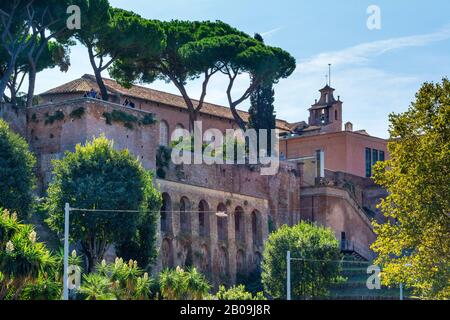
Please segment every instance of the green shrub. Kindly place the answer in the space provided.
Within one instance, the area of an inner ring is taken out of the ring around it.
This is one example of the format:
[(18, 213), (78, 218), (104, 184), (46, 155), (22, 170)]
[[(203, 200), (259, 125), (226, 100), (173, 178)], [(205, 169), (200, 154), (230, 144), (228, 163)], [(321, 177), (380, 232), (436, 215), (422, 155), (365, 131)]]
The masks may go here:
[[(74, 153), (67, 152), (64, 159), (53, 161), (54, 171), (54, 178), (48, 189), (47, 205), (49, 214), (47, 221), (54, 232), (62, 234), (64, 223), (64, 206), (67, 202), (73, 207), (85, 209), (108, 210), (104, 212), (99, 211), (89, 213), (78, 211), (73, 213), (70, 220), (71, 241), (81, 243), (83, 255), (87, 258), (89, 272), (102, 259), (109, 245), (115, 243), (118, 255), (125, 256), (123, 248), (127, 248), (126, 244), (131, 243), (144, 246), (145, 250), (136, 250), (143, 254), (139, 257), (135, 257), (144, 268), (150, 264), (156, 255), (156, 249), (157, 219), (161, 205), (161, 194), (154, 188), (151, 173), (145, 170), (137, 159), (126, 150), (118, 151), (113, 148), (113, 144), (103, 136), (83, 145), (77, 145)], [(120, 210), (128, 211), (134, 210), (137, 212), (121, 212)]]
[(52, 124), (56, 121), (60, 121), (64, 120), (65, 116), (63, 112), (61, 110), (57, 110), (53, 115), (46, 114), (46, 118), (45, 125)]
[(120, 258), (116, 258), (115, 263), (107, 264), (104, 260), (96, 268), (97, 272), (89, 274), (83, 276), (83, 283), (79, 290), (80, 297), (87, 300), (148, 300), (151, 295), (151, 289), (153, 281), (148, 274), (138, 267), (137, 261), (130, 260), (127, 264)]
[(218, 291), (215, 296), (217, 300), (259, 300), (259, 301), (263, 300), (267, 300), (264, 296), (262, 292), (259, 292), (254, 295), (251, 293), (246, 291), (245, 287), (244, 285), (240, 285), (238, 286), (234, 286), (227, 290), (224, 286), (220, 286)]
[(33, 202), (34, 174), (33, 170), (36, 162), (34, 155), (29, 151), (29, 147), (25, 139), (14, 133), (10, 130), (8, 124), (0, 118), (0, 206), (18, 214), (20, 219), (25, 219), (29, 213)]
[(81, 108), (74, 109), (70, 114), (71, 117), (74, 118), (79, 119), (83, 117), (81, 116), (83, 116), (85, 112), (85, 108), (83, 107), (79, 107)]
[(332, 285), (342, 280), (340, 276), (340, 263), (336, 263), (342, 258), (340, 251), (339, 244), (332, 230), (327, 228), (321, 227), (304, 222), (292, 227), (284, 226), (275, 232), (271, 234), (265, 244), (264, 255), (262, 266), (262, 282), (264, 286), (265, 292), (274, 298), (281, 299), (286, 298), (286, 275), (287, 271), (286, 258), (286, 252), (290, 250), (292, 258), (301, 259), (292, 261), (291, 266), (292, 297), (296, 299), (322, 298), (327, 296), (329, 292), (328, 288)]
[(178, 267), (176, 270), (164, 270), (160, 275), (160, 288), (162, 296), (165, 300), (202, 300), (208, 298), (208, 293), (211, 287), (204, 275), (198, 272), (195, 268), (184, 270)]

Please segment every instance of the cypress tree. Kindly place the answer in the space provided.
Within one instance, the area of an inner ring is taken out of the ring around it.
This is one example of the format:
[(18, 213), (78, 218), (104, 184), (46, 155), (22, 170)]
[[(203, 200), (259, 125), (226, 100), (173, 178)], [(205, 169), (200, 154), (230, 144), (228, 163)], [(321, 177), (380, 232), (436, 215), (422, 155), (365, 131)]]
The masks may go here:
[(251, 96), (251, 106), (249, 110), (249, 128), (255, 129), (258, 134), (258, 151), (259, 149), (259, 130), (264, 129), (268, 130), (267, 145), (267, 151), (270, 156), (271, 152), (271, 135), (270, 130), (275, 129), (276, 125), (276, 115), (274, 109), (274, 100), (275, 102), (274, 94), (274, 90), (272, 84), (264, 84), (259, 86)]

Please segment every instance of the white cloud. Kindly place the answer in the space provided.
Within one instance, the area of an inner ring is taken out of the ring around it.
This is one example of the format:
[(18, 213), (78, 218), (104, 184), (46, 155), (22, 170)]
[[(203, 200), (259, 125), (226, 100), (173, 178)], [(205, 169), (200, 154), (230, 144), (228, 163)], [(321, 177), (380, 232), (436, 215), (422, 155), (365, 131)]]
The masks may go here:
[(394, 38), (361, 44), (341, 50), (329, 52), (321, 53), (309, 59), (299, 62), (296, 72), (302, 73), (305, 72), (312, 72), (323, 71), (330, 62), (334, 67), (339, 66), (360, 65), (368, 62), (371, 57), (375, 57), (396, 49), (425, 46), (432, 43), (450, 39), (450, 25), (449, 25), (433, 33)]

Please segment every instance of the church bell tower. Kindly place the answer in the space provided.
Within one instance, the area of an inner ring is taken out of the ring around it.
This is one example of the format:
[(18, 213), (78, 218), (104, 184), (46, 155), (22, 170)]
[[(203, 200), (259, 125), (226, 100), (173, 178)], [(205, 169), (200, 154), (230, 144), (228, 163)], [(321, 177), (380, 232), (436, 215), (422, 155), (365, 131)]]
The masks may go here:
[(328, 82), (327, 85), (319, 91), (321, 95), (319, 100), (314, 103), (309, 110), (310, 114), (309, 119), (309, 125), (314, 126), (321, 127), (321, 131), (326, 132), (337, 132), (342, 131), (343, 122), (342, 117), (342, 102), (339, 97), (336, 101), (334, 94), (335, 89), (331, 87)]

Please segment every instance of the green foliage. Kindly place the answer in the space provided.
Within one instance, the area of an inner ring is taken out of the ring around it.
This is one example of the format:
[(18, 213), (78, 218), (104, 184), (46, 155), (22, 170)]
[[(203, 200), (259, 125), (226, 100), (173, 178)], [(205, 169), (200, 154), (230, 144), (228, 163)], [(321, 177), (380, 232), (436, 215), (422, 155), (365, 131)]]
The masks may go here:
[[(182, 21), (176, 20), (168, 22), (162, 22), (161, 25), (166, 35), (166, 42), (159, 56), (128, 56), (117, 60), (109, 71), (112, 77), (127, 87), (134, 82), (152, 83), (156, 80), (162, 80), (173, 83), (179, 90), (189, 111), (191, 126), (202, 108), (209, 82), (215, 74), (222, 73), (229, 75), (230, 83), (228, 94), (230, 99), (235, 79), (239, 74), (246, 73), (250, 74), (254, 82), (249, 87), (241, 98), (235, 101), (231, 99), (231, 107), (233, 111), (236, 106), (246, 100), (258, 85), (263, 82), (272, 83), (290, 75), (295, 68), (295, 60), (286, 52), (278, 48), (270, 47), (242, 32), (220, 21)], [(203, 86), (198, 102), (194, 105), (186, 89), (187, 82), (203, 77)], [(237, 112), (232, 113), (241, 120)]]
[(52, 124), (56, 121), (60, 121), (64, 120), (65, 116), (63, 112), (61, 110), (57, 110), (53, 115), (49, 115), (47, 112), (46, 116), (45, 125)]
[[(65, 158), (53, 162), (54, 170), (54, 180), (49, 184), (47, 204), (49, 215), (47, 221), (53, 230), (62, 235), (64, 223), (64, 206), (67, 202), (73, 207), (85, 209), (108, 210), (114, 210), (114, 212), (100, 211), (95, 212), (75, 211), (71, 214), (71, 241), (81, 243), (82, 251), (88, 261), (90, 270), (101, 260), (109, 245), (114, 243), (121, 247), (121, 243), (146, 241), (146, 248), (150, 257), (154, 257), (155, 236), (141, 236), (145, 233), (155, 235), (156, 226), (155, 219), (148, 216), (157, 216), (161, 205), (161, 197), (158, 191), (152, 186), (152, 175), (144, 169), (137, 159), (126, 150), (120, 151), (114, 150), (112, 142), (102, 137), (82, 145), (77, 145), (74, 153), (67, 152)], [(141, 261), (145, 266), (152, 261)], [(138, 212), (121, 212), (135, 210)]]
[(134, 126), (133, 124), (146, 125), (152, 125), (156, 123), (155, 119), (153, 114), (147, 114), (143, 117), (141, 119), (129, 113), (117, 110), (115, 110), (110, 113), (104, 111), (103, 116), (105, 117), (107, 125), (112, 125), (113, 122), (122, 122), (127, 129), (133, 130)]
[(260, 85), (252, 94), (250, 98), (251, 102), (251, 106), (249, 110), (249, 114), (248, 127), (255, 129), (258, 133), (258, 150), (260, 150), (260, 143), (259, 130), (264, 129), (268, 130), (267, 137), (267, 145), (266, 149), (270, 156), (271, 152), (270, 148), (271, 144), (271, 130), (276, 128), (276, 117), (274, 107), (274, 103), (275, 99), (274, 97), (275, 93), (272, 85)]
[(265, 244), (264, 255), (262, 266), (262, 281), (266, 293), (276, 299), (281, 299), (286, 298), (286, 255), (287, 251), (291, 251), (291, 257), (299, 259), (304, 259), (304, 261), (292, 261), (291, 266), (292, 296), (294, 299), (325, 297), (328, 293), (328, 289), (330, 285), (339, 281), (340, 268), (338, 263), (334, 262), (341, 259), (341, 255), (338, 242), (330, 229), (305, 223), (302, 223), (292, 227), (284, 226), (275, 232), (271, 234)]
[(110, 7), (108, 0), (75, 0), (76, 4), (80, 6), (82, 18), (83, 16), (81, 29), (75, 33), (75, 37), (87, 48), (89, 55), (91, 64), (103, 99), (108, 101), (108, 94), (101, 75), (109, 66), (117, 60), (127, 57), (142, 56), (150, 57), (158, 55), (165, 43), (165, 36), (159, 21), (147, 20), (132, 12), (121, 9)]
[(28, 215), (32, 206), (33, 198), (32, 193), (34, 186), (34, 174), (33, 170), (36, 162), (34, 155), (29, 150), (27, 142), (21, 137), (11, 131), (7, 123), (2, 119), (0, 119), (0, 206), (18, 213), (21, 219), (25, 219)]
[(262, 283), (260, 266), (258, 266), (258, 268), (252, 272), (248, 274), (237, 274), (236, 281), (239, 285), (240, 284), (244, 285), (245, 289), (251, 293), (256, 294), (263, 291), (263, 287)]
[(188, 270), (184, 270), (178, 267), (176, 270), (165, 270), (161, 272), (159, 281), (160, 283), (160, 288), (163, 299), (168, 300), (202, 300), (206, 298), (211, 287), (206, 278), (194, 268)]
[(85, 108), (84, 107), (80, 107), (78, 108), (73, 110), (70, 114), (71, 117), (74, 118), (79, 119), (83, 117), (81, 116), (83, 116), (85, 112)]
[(172, 150), (170, 148), (163, 146), (159, 146), (156, 156), (156, 167), (157, 169), (156, 173), (159, 178), (164, 179), (166, 178), (166, 172), (169, 168), (171, 159), (171, 154)]
[(147, 114), (140, 120), (140, 124), (145, 125), (152, 125), (156, 123), (155, 116), (154, 114)]
[(149, 300), (151, 293), (152, 279), (138, 267), (137, 261), (130, 260), (128, 263), (125, 263), (122, 258), (117, 258), (113, 264), (108, 264), (104, 261), (96, 267), (97, 271), (93, 273), (83, 276), (83, 283), (79, 290), (80, 296), (87, 300)]
[[(55, 290), (54, 282), (57, 272), (56, 268), (57, 264), (55, 257), (45, 248), (44, 244), (37, 242), (37, 235), (32, 226), (23, 224), (19, 221), (16, 214), (10, 214), (9, 211), (0, 209), (0, 271), (1, 275), (0, 288), (0, 300), (7, 298), (10, 299), (26, 299), (39, 296), (49, 299), (55, 298)], [(48, 292), (45, 284), (53, 286)]]
[(23, 290), (20, 296), (20, 300), (60, 300), (61, 298), (63, 288), (63, 284), (62, 280), (60, 281), (55, 281), (55, 280), (42, 277), (39, 277), (36, 282), (28, 283), (24, 286)]
[(215, 296), (217, 300), (254, 300), (256, 301), (267, 300), (264, 296), (262, 292), (259, 292), (255, 295), (249, 292), (246, 292), (245, 286), (244, 285), (240, 285), (238, 286), (234, 286), (227, 290), (224, 286), (220, 286), (218, 291)]
[(444, 78), (442, 83), (425, 83), (416, 95), (416, 99), (406, 113), (390, 115), (390, 133), (391, 139), (388, 145), (390, 160), (376, 164), (374, 176), (376, 182), (387, 189), (389, 196), (381, 202), (380, 206), (384, 215), (388, 218), (386, 224), (375, 224), (375, 231), (378, 236), (372, 248), (379, 256), (376, 262), (384, 266), (382, 280), (386, 285), (403, 283), (414, 290), (417, 295), (425, 299), (450, 299), (450, 243), (449, 239), (450, 229), (450, 101), (450, 81)]

